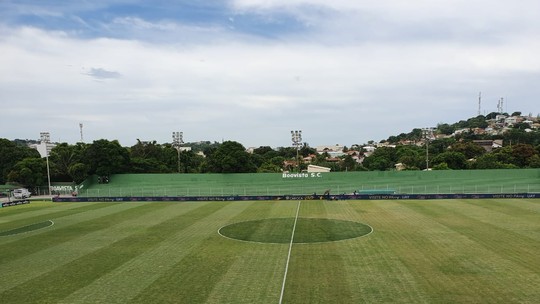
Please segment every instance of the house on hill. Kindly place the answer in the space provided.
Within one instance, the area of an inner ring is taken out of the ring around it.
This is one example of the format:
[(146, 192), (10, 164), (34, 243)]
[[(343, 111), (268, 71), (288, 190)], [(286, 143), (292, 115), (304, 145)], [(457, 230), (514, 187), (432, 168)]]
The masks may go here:
[(501, 140), (473, 140), (473, 144), (474, 143), (480, 146), (486, 150), (486, 152), (490, 152), (494, 149), (501, 148), (503, 145), (503, 141)]

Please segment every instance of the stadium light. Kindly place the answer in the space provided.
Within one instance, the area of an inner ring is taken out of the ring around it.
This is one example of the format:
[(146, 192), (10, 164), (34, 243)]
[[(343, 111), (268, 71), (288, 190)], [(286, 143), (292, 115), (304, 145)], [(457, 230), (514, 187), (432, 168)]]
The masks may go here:
[(291, 137), (293, 144), (294, 147), (296, 147), (296, 158), (297, 162), (298, 172), (300, 172), (299, 152), (299, 149), (301, 145), (302, 139), (302, 131), (300, 130), (294, 130), (296, 131), (291, 131)]
[(50, 169), (48, 157), (49, 153), (50, 133), (48, 132), (41, 132), (40, 134), (40, 138), (41, 144), (45, 144), (45, 149), (46, 163), (47, 169), (48, 189), (48, 193), (50, 197), (51, 195), (51, 186), (50, 173)]
[(423, 136), (425, 141), (426, 149), (426, 171), (429, 170), (429, 140), (433, 138), (433, 132), (434, 128), (424, 128), (422, 129), (423, 133)]
[(177, 150), (178, 156), (178, 173), (180, 173), (181, 169), (180, 162), (180, 158), (181, 144), (183, 144), (183, 132), (179, 132), (175, 131), (176, 132), (172, 132), (172, 136), (173, 140), (172, 146)]

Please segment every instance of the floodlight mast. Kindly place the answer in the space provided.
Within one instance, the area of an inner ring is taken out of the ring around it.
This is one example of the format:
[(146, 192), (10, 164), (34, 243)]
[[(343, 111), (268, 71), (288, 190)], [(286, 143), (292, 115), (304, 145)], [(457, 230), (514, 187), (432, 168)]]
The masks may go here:
[(50, 169), (48, 157), (49, 153), (50, 133), (48, 132), (41, 132), (40, 134), (40, 138), (41, 144), (45, 145), (46, 165), (47, 169), (48, 189), (48, 195), (51, 196), (51, 186), (50, 173)]
[(299, 173), (300, 171), (299, 150), (302, 140), (302, 131), (300, 130), (294, 130), (296, 131), (291, 131), (291, 137), (293, 144), (294, 147), (296, 147), (296, 153), (297, 169)]
[(172, 136), (173, 140), (172, 146), (177, 150), (178, 158), (177, 157), (178, 164), (177, 162), (178, 169), (178, 173), (182, 172), (181, 171), (180, 157), (181, 145), (181, 144), (185, 143), (183, 141), (183, 132), (179, 132), (175, 131), (176, 132), (172, 132)]
[(426, 171), (429, 170), (429, 140), (433, 138), (433, 128), (424, 128), (422, 129), (426, 147)]

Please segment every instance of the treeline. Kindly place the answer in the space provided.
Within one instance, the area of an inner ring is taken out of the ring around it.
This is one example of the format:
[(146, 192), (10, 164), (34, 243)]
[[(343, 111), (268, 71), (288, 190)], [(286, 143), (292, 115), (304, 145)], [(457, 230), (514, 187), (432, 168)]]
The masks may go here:
[(438, 170), (489, 169), (540, 168), (540, 145), (534, 146), (530, 144), (519, 143), (502, 147), (489, 152), (480, 146), (472, 142), (466, 141), (459, 141), (452, 138), (430, 141), (426, 153), (426, 146), (421, 147), (408, 145), (397, 145), (395, 148), (391, 147), (381, 147), (375, 150), (373, 154), (365, 159), (361, 166), (368, 170), (390, 170), (395, 168), (396, 164), (400, 164), (403, 169), (408, 170), (425, 170), (429, 165), (429, 169)]
[[(248, 153), (243, 145), (234, 141), (216, 142), (188, 143), (182, 146), (192, 150), (183, 149), (179, 151), (170, 144), (160, 144), (156, 142), (144, 142), (138, 141), (133, 147), (122, 147), (116, 139), (112, 141), (101, 139), (89, 144), (85, 143), (78, 143), (74, 145), (63, 143), (56, 145), (51, 151), (48, 157), (51, 180), (55, 182), (71, 182), (80, 183), (91, 175), (106, 176), (123, 173), (228, 173), (281, 172), (287, 159), (294, 159), (296, 155), (296, 149), (292, 147), (284, 147), (276, 149), (269, 147), (260, 147), (252, 153)], [(41, 157), (36, 149), (31, 148), (22, 141), (11, 141), (7, 139), (0, 139), (0, 184), (11, 183), (16, 183), (29, 187), (47, 185), (47, 159)], [(298, 151), (303, 155), (314, 154), (315, 150), (305, 145)]]
[[(305, 142), (299, 150), (298, 162), (296, 148), (292, 147), (273, 148), (268, 146), (262, 146), (249, 153), (242, 144), (234, 141), (189, 143), (183, 145), (192, 149), (179, 151), (170, 144), (160, 144), (156, 142), (138, 142), (130, 147), (122, 147), (117, 140), (110, 141), (103, 139), (88, 143), (78, 143), (73, 145), (62, 143), (53, 148), (48, 158), (52, 182), (71, 182), (80, 183), (91, 175), (106, 176), (122, 173), (260, 173), (305, 170), (309, 162), (302, 160), (310, 155), (310, 164), (329, 167), (334, 171), (385, 170), (395, 170), (397, 164), (404, 170), (423, 170), (427, 168), (438, 170), (521, 168), (540, 168), (540, 132), (528, 130), (518, 124), (502, 134), (495, 136), (479, 135), (472, 132), (465, 132), (452, 137), (430, 140), (426, 148), (421, 129), (415, 129), (408, 133), (390, 137), (385, 143), (395, 145), (389, 146), (380, 146), (368, 157), (363, 145), (354, 145), (349, 148), (345, 147), (343, 156), (336, 158), (324, 153), (318, 153)], [(21, 140), (11, 141), (7, 139), (0, 139), (0, 184), (15, 183), (30, 187), (47, 185), (47, 164), (45, 158), (41, 158), (38, 152)], [(481, 116), (451, 125), (441, 124), (434, 130), (434, 134), (445, 134), (460, 127), (483, 126), (486, 118)], [(492, 140), (499, 139), (503, 140), (504, 146), (489, 152), (472, 141), (477, 139)], [(413, 141), (413, 144), (398, 144), (405, 139)]]

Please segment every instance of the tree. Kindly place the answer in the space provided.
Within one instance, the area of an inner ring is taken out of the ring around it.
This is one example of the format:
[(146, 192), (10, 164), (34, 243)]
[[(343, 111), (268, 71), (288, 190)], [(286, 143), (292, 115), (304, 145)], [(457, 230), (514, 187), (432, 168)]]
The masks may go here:
[(258, 166), (257, 172), (260, 173), (278, 173), (282, 171), (282, 167), (276, 165), (271, 162), (264, 162), (259, 168)]
[(132, 157), (130, 160), (130, 168), (129, 173), (162, 173), (171, 172), (167, 166), (154, 158), (150, 158)]
[(528, 144), (519, 144), (512, 146), (512, 152), (513, 160), (514, 160), (513, 164), (521, 168), (523, 168), (528, 167), (530, 162), (530, 158), (537, 154), (536, 151), (533, 146), (532, 146)]
[(8, 175), (8, 180), (11, 182), (16, 182), (25, 186), (29, 188), (33, 188), (47, 184), (47, 174), (46, 163), (44, 159), (40, 158), (25, 158), (17, 163), (13, 168)]
[(472, 142), (457, 142), (451, 146), (451, 151), (462, 153), (467, 159), (475, 158), (482, 155), (486, 152), (485, 149), (478, 145)]
[(438, 124), (437, 127), (438, 132), (442, 134), (447, 135), (453, 134), (454, 130), (455, 132), (455, 127), (450, 125), (446, 123), (442, 123), (444, 124)]
[(453, 145), (456, 141), (454, 138), (440, 138), (442, 139), (437, 139), (429, 142), (429, 155), (433, 155), (447, 151), (449, 147)]
[(396, 146), (396, 162), (404, 164), (408, 169), (417, 169), (425, 166), (425, 150), (420, 147), (414, 146)]
[(16, 164), (26, 158), (39, 158), (40, 156), (38, 151), (29, 147), (25, 145), (19, 145), (7, 139), (0, 138), (0, 184), (4, 184), (8, 179), (8, 175), (15, 165)]
[(497, 116), (501, 114), (497, 112), (493, 112), (489, 113), (487, 116), (486, 114), (486, 119), (489, 120), (495, 119), (496, 117)]
[(127, 149), (121, 146), (117, 140), (111, 141), (101, 139), (93, 142), (84, 152), (84, 162), (89, 168), (89, 174), (95, 174), (102, 176), (127, 172), (130, 161), (129, 157), (129, 153)]
[(88, 177), (88, 173), (89, 169), (88, 166), (82, 163), (73, 163), (69, 168), (69, 173), (74, 183), (78, 184), (82, 183)]
[(181, 151), (180, 154), (180, 164), (181, 172), (186, 173), (196, 173), (200, 172), (200, 169), (201, 165), (204, 161), (204, 157), (195, 153), (191, 150), (187, 151)]
[(386, 147), (381, 147), (376, 149), (374, 153), (370, 156), (364, 159), (363, 165), (370, 170), (374, 170), (383, 171), (393, 169), (395, 164), (396, 158), (396, 151), (394, 148)]
[(499, 161), (498, 160), (496, 155), (492, 153), (488, 153), (478, 157), (474, 163), (472, 164), (472, 168), (475, 169), (500, 169), (504, 167), (504, 165)]
[(356, 162), (352, 157), (351, 155), (346, 155), (341, 163), (341, 171), (355, 171), (357, 163)]
[(446, 162), (441, 162), (443, 163), (440, 163), (432, 167), (433, 170), (451, 170)]
[(452, 169), (457, 170), (465, 169), (467, 166), (467, 161), (465, 157), (462, 153), (450, 151), (446, 152), (444, 152), (435, 156), (432, 160), (432, 166), (436, 166), (443, 163), (446, 163), (448, 168)]
[(317, 152), (315, 148), (311, 148), (307, 143), (304, 143), (302, 147), (301, 147), (299, 151), (299, 155), (304, 156), (302, 157), (307, 157), (307, 156), (312, 154), (316, 154)]
[[(75, 145), (70, 145), (66, 143), (61, 143), (53, 148), (50, 153), (49, 158), (51, 173), (51, 179), (57, 181), (75, 181), (75, 177), (70, 172), (72, 166), (83, 161), (82, 160), (83, 154), (88, 145), (83, 143), (79, 143)], [(77, 171), (77, 179), (80, 179), (83, 172)], [(88, 176), (88, 172), (84, 172), (86, 177), (83, 180)], [(78, 171), (84, 167), (78, 166)], [(84, 168), (89, 169), (86, 166)]]
[(251, 156), (240, 143), (233, 141), (226, 141), (218, 147), (214, 153), (207, 157), (207, 171), (215, 173), (243, 173), (256, 172), (256, 168), (252, 161)]
[(540, 155), (537, 154), (530, 157), (529, 162), (529, 167), (532, 168), (540, 168)]

